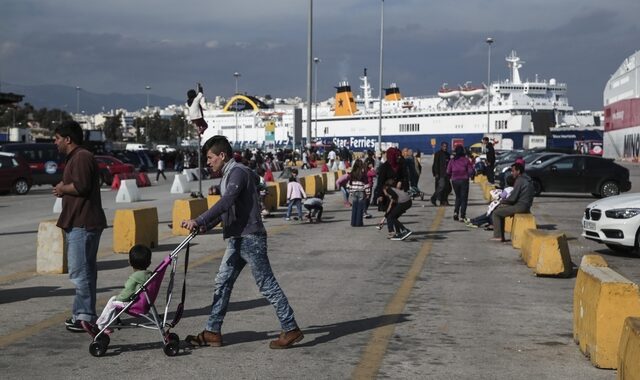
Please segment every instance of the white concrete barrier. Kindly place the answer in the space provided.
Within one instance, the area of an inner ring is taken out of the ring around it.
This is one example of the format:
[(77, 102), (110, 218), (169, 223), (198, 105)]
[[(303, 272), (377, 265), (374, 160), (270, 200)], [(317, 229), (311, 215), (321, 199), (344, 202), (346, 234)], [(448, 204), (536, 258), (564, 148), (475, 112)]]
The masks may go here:
[(56, 197), (55, 200), (53, 208), (53, 213), (56, 214), (60, 214), (62, 211), (62, 198), (60, 197)]
[(183, 169), (183, 173), (182, 174), (186, 176), (186, 179), (188, 182), (195, 181), (199, 180), (199, 174), (198, 169)]
[(130, 179), (126, 180), (122, 180), (118, 192), (116, 196), (116, 203), (127, 203), (136, 202), (140, 200), (140, 194), (135, 179)]
[(67, 261), (67, 253), (65, 243), (65, 238), (63, 230), (56, 226), (57, 220), (48, 220), (40, 223), (38, 228), (37, 243), (37, 259), (36, 266), (38, 274), (63, 274), (68, 272)]
[(190, 189), (188, 185), (188, 179), (187, 181), (188, 176), (184, 174), (177, 174), (174, 176), (174, 180), (170, 191), (171, 194), (178, 194), (189, 193)]

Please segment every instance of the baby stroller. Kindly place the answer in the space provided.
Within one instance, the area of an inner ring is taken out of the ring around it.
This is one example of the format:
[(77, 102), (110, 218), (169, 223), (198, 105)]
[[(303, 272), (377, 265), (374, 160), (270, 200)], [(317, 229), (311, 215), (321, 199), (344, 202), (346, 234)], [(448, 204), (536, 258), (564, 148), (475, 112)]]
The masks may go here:
[(415, 197), (420, 197), (420, 198), (423, 202), (425, 194), (416, 186), (410, 186), (408, 191), (407, 194), (413, 199), (417, 198)]
[[(141, 327), (158, 331), (162, 340), (164, 353), (168, 356), (175, 356), (179, 350), (179, 338), (177, 334), (170, 332), (178, 323), (181, 318), (184, 306), (186, 278), (189, 256), (189, 242), (197, 235), (197, 231), (193, 231), (157, 266), (150, 277), (132, 297), (130, 301), (108, 322), (106, 326), (96, 333), (89, 347), (89, 352), (96, 357), (104, 356), (110, 342), (109, 331), (112, 324), (118, 329), (122, 328)], [(167, 322), (168, 311), (172, 296), (174, 277), (177, 265), (178, 254), (186, 246), (185, 261), (185, 275), (182, 292), (182, 300), (177, 307), (173, 321)], [(166, 270), (171, 265), (170, 281), (168, 285), (165, 310), (162, 316), (158, 313), (154, 303), (159, 292)], [(120, 321), (120, 317), (124, 312), (131, 316), (147, 319), (148, 323), (132, 323), (124, 324)]]

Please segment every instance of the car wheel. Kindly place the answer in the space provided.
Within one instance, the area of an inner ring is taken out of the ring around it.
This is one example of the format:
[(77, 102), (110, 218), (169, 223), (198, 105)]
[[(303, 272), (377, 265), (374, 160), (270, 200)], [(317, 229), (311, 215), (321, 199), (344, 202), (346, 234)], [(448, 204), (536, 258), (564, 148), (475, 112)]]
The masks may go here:
[(539, 196), (541, 194), (542, 190), (542, 185), (539, 180), (535, 179), (531, 181), (532, 182), (534, 190), (534, 194), (535, 196)]
[(24, 178), (20, 178), (14, 183), (13, 187), (13, 191), (18, 195), (23, 195), (27, 194), (30, 188), (28, 183)]
[(600, 195), (603, 197), (607, 197), (614, 196), (620, 194), (620, 189), (618, 184), (614, 181), (606, 181), (601, 185), (600, 190)]

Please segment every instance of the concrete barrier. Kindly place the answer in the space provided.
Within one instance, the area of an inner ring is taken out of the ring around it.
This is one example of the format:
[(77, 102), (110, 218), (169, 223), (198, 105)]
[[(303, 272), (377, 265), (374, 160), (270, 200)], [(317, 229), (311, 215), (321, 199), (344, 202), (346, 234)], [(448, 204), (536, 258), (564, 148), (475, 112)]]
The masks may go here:
[(198, 181), (200, 173), (199, 173), (198, 169), (183, 169), (183, 170), (182, 174), (186, 176), (185, 179), (186, 177), (187, 182)]
[(267, 193), (264, 199), (264, 205), (266, 210), (270, 212), (277, 211), (278, 205), (278, 185), (274, 183), (268, 183), (267, 186)]
[(275, 185), (276, 187), (277, 201), (277, 205), (280, 206), (286, 206), (287, 204), (287, 182), (283, 181), (281, 182), (267, 182), (267, 185)]
[(209, 209), (216, 203), (221, 199), (221, 195), (207, 195), (206, 199), (207, 201), (207, 209)]
[(595, 254), (587, 254), (582, 257), (579, 269), (576, 278), (576, 282), (574, 286), (573, 295), (573, 338), (577, 345), (579, 342), (579, 336), (582, 330), (582, 317), (581, 319), (582, 297), (586, 274), (580, 269), (586, 266), (592, 266), (607, 267), (608, 265), (602, 256)]
[(48, 220), (40, 223), (38, 228), (37, 243), (37, 252), (36, 269), (38, 274), (63, 274), (68, 273), (67, 258), (67, 253), (65, 243), (65, 236), (63, 230), (56, 226), (57, 220)]
[(138, 244), (142, 244), (150, 248), (155, 248), (158, 244), (158, 215), (157, 208), (153, 207), (148, 208), (130, 209), (120, 209), (115, 211), (113, 226), (113, 253), (128, 253), (133, 246)]
[(125, 179), (127, 180), (122, 180), (115, 199), (116, 203), (130, 203), (140, 201), (141, 198), (139, 193), (137, 184), (135, 179)]
[(309, 175), (304, 177), (304, 186), (307, 197), (312, 197), (318, 192), (322, 190), (322, 181), (320, 175)]
[(485, 200), (487, 201), (491, 201), (492, 197), (491, 196), (491, 191), (495, 189), (496, 187), (493, 185), (488, 184), (488, 182), (484, 182), (482, 185), (483, 191), (483, 195)]
[(528, 214), (516, 214), (514, 215), (510, 233), (511, 237), (512, 246), (515, 248), (520, 249), (524, 239), (526, 238), (524, 232), (528, 229), (536, 229), (535, 217), (530, 213)]
[(482, 174), (479, 174), (474, 177), (474, 183), (481, 184), (489, 182), (486, 176)]
[[(298, 177), (297, 180), (297, 182), (301, 185), (304, 190), (305, 188), (305, 193), (307, 192), (306, 187), (306, 177)], [(306, 195), (309, 196), (309, 194)]]
[(56, 197), (55, 200), (53, 208), (53, 210), (52, 210), (54, 214), (60, 214), (62, 211), (62, 198), (60, 197)]
[(207, 210), (207, 200), (203, 198), (197, 198), (193, 199), (179, 199), (174, 201), (172, 216), (172, 221), (173, 225), (172, 230), (173, 235), (180, 236), (186, 236), (190, 233), (188, 230), (181, 227), (181, 222), (184, 220), (193, 219), (200, 215)]
[(579, 271), (585, 276), (580, 283), (576, 282), (576, 286), (581, 286), (576, 290), (579, 294), (579, 302), (578, 309), (572, 312), (578, 313), (579, 327), (577, 334), (580, 350), (589, 357), (593, 365), (599, 368), (608, 368), (615, 369), (618, 363), (617, 359), (620, 340), (624, 320), (629, 316), (640, 317), (640, 297), (638, 286), (610, 268), (587, 265), (581, 266)]
[(618, 368), (617, 378), (623, 380), (640, 380), (640, 318), (634, 317), (629, 317), (625, 319), (622, 331), (618, 353), (617, 370)]
[(325, 187), (325, 192), (331, 192), (336, 191), (336, 185), (335, 187), (336, 178), (334, 173), (332, 172), (327, 172), (322, 174), (324, 179)]
[(513, 221), (513, 217), (511, 216), (507, 216), (509, 217), (505, 217), (504, 231), (508, 233), (511, 233), (512, 231)]
[(188, 186), (187, 176), (183, 174), (177, 174), (174, 176), (174, 180), (170, 191), (171, 194), (178, 194), (189, 193), (190, 191), (189, 184)]
[(521, 257), (528, 267), (533, 269), (537, 276), (569, 276), (572, 274), (573, 264), (570, 257), (570, 253), (565, 234), (556, 232), (533, 229), (529, 229), (525, 231), (525, 237), (521, 249)]

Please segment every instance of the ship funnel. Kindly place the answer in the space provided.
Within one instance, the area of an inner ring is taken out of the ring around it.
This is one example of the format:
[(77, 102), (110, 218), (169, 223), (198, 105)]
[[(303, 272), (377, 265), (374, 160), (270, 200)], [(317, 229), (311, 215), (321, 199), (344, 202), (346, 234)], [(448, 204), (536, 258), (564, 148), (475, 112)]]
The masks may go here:
[(335, 107), (334, 116), (347, 116), (355, 114), (357, 112), (357, 108), (354, 100), (351, 88), (347, 81), (341, 81), (336, 89), (337, 89), (335, 99)]
[(402, 96), (399, 89), (396, 84), (397, 83), (391, 83), (390, 87), (389, 88), (385, 88), (385, 97), (384, 99), (388, 101), (401, 100)]

